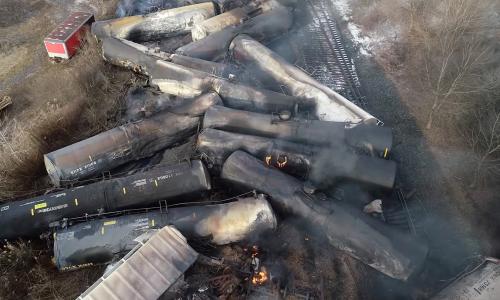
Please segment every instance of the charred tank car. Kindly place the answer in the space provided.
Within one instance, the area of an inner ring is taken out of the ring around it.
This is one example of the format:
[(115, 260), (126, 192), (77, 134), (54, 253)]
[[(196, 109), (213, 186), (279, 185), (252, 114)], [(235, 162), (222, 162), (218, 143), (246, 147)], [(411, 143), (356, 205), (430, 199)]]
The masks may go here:
[(69, 218), (114, 211), (137, 207), (146, 207), (163, 200), (174, 201), (179, 197), (194, 196), (211, 189), (210, 179), (207, 170), (201, 161), (196, 160), (189, 163), (185, 162), (175, 165), (158, 167), (143, 173), (138, 173), (130, 176), (101, 181), (86, 185), (60, 191), (60, 192), (44, 195), (29, 199), (7, 203), (0, 207), (0, 239), (12, 239), (20, 237), (35, 237), (44, 232), (64, 218)]

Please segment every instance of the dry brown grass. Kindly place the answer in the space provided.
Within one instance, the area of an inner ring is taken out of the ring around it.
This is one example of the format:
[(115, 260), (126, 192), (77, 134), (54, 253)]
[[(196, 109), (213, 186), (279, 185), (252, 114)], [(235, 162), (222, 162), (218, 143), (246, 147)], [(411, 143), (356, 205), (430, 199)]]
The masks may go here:
[[(120, 123), (123, 96), (132, 77), (130, 73), (106, 64), (102, 60), (98, 46), (93, 38), (87, 38), (87, 42), (78, 55), (68, 62), (53, 65), (46, 62), (42, 70), (19, 86), (7, 91), (14, 101), (14, 105), (0, 115), (0, 198), (20, 197), (34, 190), (45, 189), (49, 187), (48, 181), (44, 180), (45, 172), (43, 161), (43, 154), (115, 126)], [(17, 243), (10, 243), (0, 250), (0, 299), (73, 299), (100, 276), (102, 270), (98, 268), (88, 269), (67, 274), (57, 272), (51, 261), (50, 253), (44, 245), (38, 245), (37, 250), (28, 242), (21, 241)]]
[[(87, 42), (78, 55), (68, 61), (58, 64), (52, 64), (47, 61), (45, 55), (39, 55), (42, 46), (40, 42), (52, 27), (51, 16), (65, 9), (52, 5), (45, 5), (46, 1), (15, 1), (7, 0), (5, 10), (0, 9), (0, 15), (12, 14), (11, 18), (2, 18), (7, 27), (0, 28), (0, 51), (8, 67), (9, 51), (24, 49), (15, 53), (17, 67), (0, 71), (2, 79), (17, 76), (16, 72), (27, 66), (36, 65), (35, 72), (4, 92), (0, 96), (9, 95), (14, 103), (0, 114), (0, 201), (11, 197), (22, 198), (26, 193), (49, 188), (42, 159), (43, 154), (90, 136), (119, 124), (123, 105), (122, 100), (128, 85), (133, 77), (129, 72), (104, 63), (94, 38), (86, 37)], [(68, 273), (59, 273), (51, 262), (51, 252), (44, 242), (19, 242), (5, 244), (0, 250), (0, 299), (74, 299), (102, 274), (102, 268), (94, 268)], [(98, 18), (112, 14), (117, 1), (92, 0), (88, 2), (99, 9)], [(40, 3), (45, 4), (38, 9)]]
[(102, 272), (102, 268), (97, 268), (87, 269), (69, 273), (58, 273), (56, 269), (52, 266), (50, 256), (46, 250), (38, 250), (35, 246), (28, 242), (6, 243), (0, 251), (0, 299), (74, 299), (87, 287), (91, 285), (99, 277)]
[(119, 124), (121, 110), (123, 106), (123, 96), (131, 77), (130, 73), (104, 63), (95, 39), (88, 37), (87, 42), (78, 55), (69, 61), (54, 65), (47, 64), (41, 71), (21, 85), (12, 89), (7, 93), (12, 97), (14, 103), (10, 109), (0, 117), (0, 199), (20, 196), (28, 192), (47, 187), (47, 182), (42, 178), (45, 174), (43, 163), (43, 154), (90, 136)]

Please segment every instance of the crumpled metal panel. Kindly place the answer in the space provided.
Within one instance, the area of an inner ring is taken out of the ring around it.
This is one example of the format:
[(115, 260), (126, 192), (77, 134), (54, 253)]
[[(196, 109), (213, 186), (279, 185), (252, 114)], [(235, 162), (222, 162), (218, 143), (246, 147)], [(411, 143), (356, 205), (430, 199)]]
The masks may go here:
[(489, 300), (500, 299), (500, 261), (492, 258), (488, 258), (471, 272), (469, 272), (460, 277), (454, 282), (448, 286), (434, 297), (431, 299), (436, 300), (453, 300), (457, 299), (462, 300)]
[(78, 298), (88, 300), (117, 299), (132, 299), (151, 300), (156, 299), (164, 293), (197, 259), (198, 253), (191, 248), (182, 234), (172, 227), (164, 227), (155, 234), (145, 243), (141, 242), (139, 247), (135, 248), (114, 267)]

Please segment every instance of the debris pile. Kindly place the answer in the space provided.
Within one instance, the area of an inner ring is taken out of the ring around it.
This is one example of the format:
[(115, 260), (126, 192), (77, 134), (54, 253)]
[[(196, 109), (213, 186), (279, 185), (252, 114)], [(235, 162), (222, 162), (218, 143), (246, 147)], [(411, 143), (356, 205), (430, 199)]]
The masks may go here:
[[(406, 280), (419, 269), (428, 254), (425, 243), (363, 212), (363, 207), (393, 189), (396, 178), (396, 162), (389, 160), (392, 143), (392, 131), (363, 109), (316, 80), (268, 47), (294, 28), (300, 9), (272, 0), (253, 1), (235, 9), (234, 1), (221, 1), (186, 5), (161, 4), (168, 8), (143, 15), (130, 15), (131, 9), (121, 9), (123, 17), (92, 23), (92, 32), (101, 43), (104, 59), (109, 63), (132, 70), (148, 84), (132, 87), (128, 94), (125, 124), (45, 155), (45, 167), (56, 192), (5, 204), (0, 209), (0, 237), (4, 239), (31, 238), (44, 234), (54, 242), (54, 262), (61, 271), (114, 262), (128, 252), (133, 251), (81, 298), (86, 299), (124, 285), (122, 270), (129, 268), (143, 281), (147, 275), (133, 266), (134, 262), (150, 259), (145, 253), (162, 254), (147, 247), (161, 244), (177, 254), (164, 258), (155, 258), (159, 269), (172, 264), (172, 278), (163, 279), (162, 288), (145, 284), (153, 298), (164, 292), (207, 299), (214, 296), (249, 296), (253, 293), (282, 294), (288, 280), (275, 271), (277, 259), (265, 261), (265, 253), (271, 249), (260, 248), (262, 234), (271, 238), (282, 220), (295, 219), (306, 236), (320, 236), (330, 245), (388, 276), (400, 280)], [(372, 198), (361, 206), (335, 197), (336, 187), (346, 183), (357, 186)], [(174, 147), (195, 141), (193, 147), (184, 147), (183, 157), (189, 159), (175, 164), (152, 160), (154, 156), (168, 157)], [(233, 261), (218, 259), (222, 245), (238, 248)], [(172, 240), (162, 241), (161, 234), (187, 237), (180, 245)], [(197, 263), (180, 278), (197, 256), (187, 243), (199, 253)], [(162, 229), (141, 247), (144, 237)], [(180, 247), (190, 253), (185, 261)], [(133, 293), (142, 294), (136, 284)]]
[(126, 256), (115, 265), (100, 279), (77, 299), (105, 299), (109, 298), (118, 299), (128, 299), (132, 298), (145, 299), (156, 299), (162, 295), (196, 260), (197, 254), (187, 243), (185, 238), (175, 229), (169, 226), (166, 226), (160, 230), (145, 241), (139, 240), (137, 246)]

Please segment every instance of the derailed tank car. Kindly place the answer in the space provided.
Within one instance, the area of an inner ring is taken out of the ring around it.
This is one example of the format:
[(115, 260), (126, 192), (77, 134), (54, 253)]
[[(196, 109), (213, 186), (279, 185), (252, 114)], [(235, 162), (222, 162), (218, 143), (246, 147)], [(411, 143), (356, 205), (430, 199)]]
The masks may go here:
[(103, 39), (103, 57), (109, 62), (118, 66), (126, 67), (149, 77), (152, 84), (157, 86), (162, 92), (173, 95), (185, 97), (193, 97), (208, 91), (214, 91), (221, 97), (225, 106), (244, 110), (269, 113), (284, 110), (292, 111), (297, 108), (302, 111), (307, 111), (313, 109), (316, 103), (311, 99), (287, 96), (281, 93), (229, 81), (218, 76), (226, 77), (230, 68), (223, 64), (206, 61), (176, 54), (172, 55), (157, 53), (141, 45), (127, 41), (113, 38)]
[(369, 188), (390, 190), (394, 186), (397, 168), (395, 162), (376, 157), (355, 154), (349, 151), (342, 146), (332, 147), (325, 147), (295, 143), (287, 141), (256, 136), (234, 133), (208, 128), (198, 135), (197, 147), (199, 152), (207, 161), (217, 174), (221, 170), (223, 162), (236, 150), (242, 150), (251, 154), (265, 163), (269, 166), (274, 166), (287, 173), (308, 179), (313, 183), (321, 187), (330, 185), (344, 179), (360, 183)]
[(216, 93), (207, 93), (193, 99), (183, 101), (182, 104), (169, 108), (149, 118), (122, 125), (44, 155), (44, 162), (51, 181), (56, 186), (76, 180), (92, 177), (113, 169), (128, 162), (151, 156), (156, 152), (171, 146), (188, 138), (196, 132), (201, 116), (208, 107), (221, 101)]
[(0, 239), (12, 239), (20, 237), (34, 237), (48, 230), (53, 223), (64, 219), (105, 212), (109, 212), (136, 207), (145, 207), (156, 203), (161, 200), (174, 200), (181, 196), (193, 196), (211, 189), (210, 179), (207, 170), (201, 161), (195, 160), (190, 163), (186, 162), (175, 165), (158, 167), (149, 171), (125, 177), (101, 181), (29, 199), (7, 203), (0, 207)]
[(315, 145), (326, 146), (340, 144), (345, 144), (354, 147), (363, 149), (384, 157), (388, 155), (392, 147), (392, 132), (390, 128), (374, 125), (362, 124), (352, 128), (346, 128), (347, 123), (315, 120), (310, 120), (289, 118), (285, 118), (281, 115), (276, 115), (256, 113), (215, 105), (206, 110), (203, 122), (203, 128), (213, 128), (227, 131), (285, 140), (293, 142)]
[(83, 223), (79, 223), (57, 231), (54, 236), (54, 255), (56, 266), (61, 270), (69, 270), (81, 267), (109, 262), (118, 255), (123, 254), (132, 249), (137, 243), (134, 239), (153, 229), (172, 225), (188, 238), (208, 238), (212, 243), (220, 245), (255, 238), (263, 231), (277, 228), (277, 220), (270, 205), (262, 194), (251, 197), (241, 198), (236, 201), (221, 204), (201, 205), (169, 208), (162, 211), (157, 209), (152, 211), (103, 219), (96, 219)]
[(407, 280), (414, 272), (420, 268), (428, 253), (427, 245), (422, 241), (417, 240), (380, 222), (374, 222), (368, 217), (359, 212), (349, 210), (333, 201), (328, 201), (327, 207), (313, 195), (305, 191), (303, 182), (274, 168), (270, 168), (254, 157), (242, 151), (235, 151), (225, 162), (220, 176), (229, 183), (257, 190), (269, 195), (271, 204), (276, 211), (290, 216), (294, 216), (304, 221), (305, 227), (310, 230), (316, 230), (325, 236), (327, 240), (331, 245), (348, 253), (353, 257), (370, 266), (390, 277), (401, 280)]
[(129, 16), (121, 18), (95, 22), (92, 26), (92, 33), (100, 39), (112, 36), (113, 37), (123, 38), (138, 41), (146, 41), (161, 38), (170, 37), (189, 32), (195, 23), (199, 23), (215, 15), (215, 5), (210, 2), (206, 2), (187, 6), (164, 10), (145, 15)]

